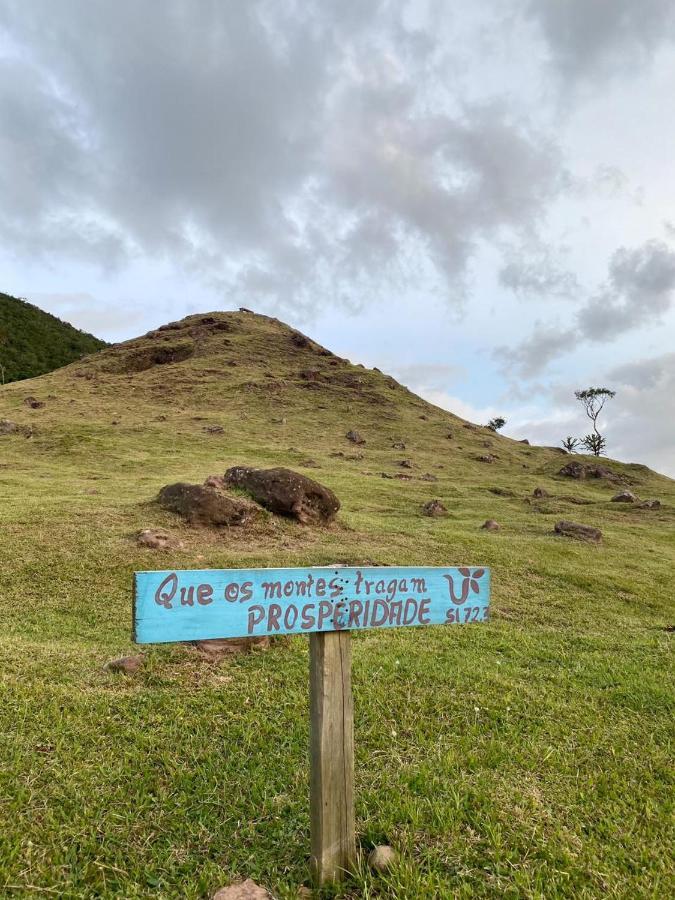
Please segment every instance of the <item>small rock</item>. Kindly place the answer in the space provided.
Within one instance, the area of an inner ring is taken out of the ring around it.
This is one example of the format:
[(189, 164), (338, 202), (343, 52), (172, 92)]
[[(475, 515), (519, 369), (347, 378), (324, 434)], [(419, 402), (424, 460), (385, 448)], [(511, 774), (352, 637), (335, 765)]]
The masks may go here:
[(639, 504), (637, 508), (646, 509), (658, 509), (662, 506), (660, 500), (656, 499), (651, 499), (643, 501)]
[(495, 462), (497, 457), (491, 454), (487, 454), (483, 455), (480, 455), (474, 458), (478, 461), (491, 464)]
[(220, 475), (213, 474), (207, 477), (204, 482), (204, 486), (214, 488), (222, 491), (226, 489), (226, 485), (224, 477)]
[(554, 527), (554, 532), (561, 535), (595, 543), (600, 543), (602, 539), (602, 532), (598, 529), (594, 527), (566, 521), (558, 521)]
[(392, 448), (398, 450), (405, 450), (406, 446), (404, 442), (402, 441), (397, 441), (393, 443), (392, 444)]
[(428, 421), (428, 416), (423, 414), (422, 413), (419, 417), (420, 420)]
[(403, 468), (412, 469), (414, 466), (412, 460), (408, 459), (404, 459), (397, 462), (398, 465)]
[(294, 331), (291, 335), (291, 341), (293, 345), (300, 349), (310, 347), (311, 343), (309, 339), (304, 335), (299, 332)]
[(17, 432), (19, 430), (19, 426), (9, 420), (5, 419), (0, 419), (0, 435), (5, 435)]
[(495, 519), (487, 519), (480, 528), (489, 531), (496, 531), (500, 530), (500, 526)]
[(211, 434), (224, 434), (224, 427), (220, 425), (210, 425), (204, 427), (204, 432)]
[(223, 639), (210, 639), (193, 641), (193, 645), (205, 659), (211, 662), (217, 662), (227, 657), (248, 653), (254, 648), (265, 649), (270, 646), (270, 638), (265, 636)]
[(300, 462), (299, 465), (304, 468), (321, 468), (321, 466), (316, 460), (312, 459), (307, 459)]
[(492, 447), (492, 442), (488, 440), (486, 440), (482, 442), (482, 446), (486, 448), (488, 448)]
[(355, 430), (351, 430), (346, 433), (345, 437), (352, 442), (356, 444), (365, 444), (366, 442), (359, 432)]
[(398, 860), (398, 856), (396, 852), (391, 846), (385, 845), (377, 845), (370, 853), (368, 859), (368, 863), (374, 870), (381, 873), (386, 871), (395, 865)]
[(128, 675), (133, 674), (140, 670), (143, 666), (145, 661), (145, 654), (139, 654), (118, 658), (107, 662), (104, 666), (104, 671), (115, 673), (122, 673)]
[(453, 434), (452, 432), (448, 432), (446, 435), (446, 439), (451, 440), (453, 439)]
[(151, 549), (162, 550), (181, 549), (183, 545), (175, 540), (168, 532), (162, 529), (146, 529), (139, 532), (136, 539), (138, 545)]
[(45, 402), (37, 400), (35, 397), (30, 396), (25, 398), (24, 403), (26, 405), (33, 409), (40, 409), (45, 407)]
[(632, 503), (637, 502), (638, 498), (634, 493), (628, 490), (623, 490), (611, 498), (611, 502)]
[(219, 889), (213, 896), (212, 900), (270, 900), (271, 896), (267, 890), (258, 885), (252, 879), (247, 879), (246, 881)]
[(437, 476), (431, 473), (425, 473), (420, 476), (420, 480), (428, 482), (437, 482), (438, 480)]
[(439, 517), (447, 515), (447, 509), (439, 499), (433, 499), (426, 502), (422, 507), (422, 513), (427, 516), (432, 517)]
[(545, 498), (549, 496), (548, 492), (544, 488), (536, 487), (533, 491), (533, 497), (538, 498)]

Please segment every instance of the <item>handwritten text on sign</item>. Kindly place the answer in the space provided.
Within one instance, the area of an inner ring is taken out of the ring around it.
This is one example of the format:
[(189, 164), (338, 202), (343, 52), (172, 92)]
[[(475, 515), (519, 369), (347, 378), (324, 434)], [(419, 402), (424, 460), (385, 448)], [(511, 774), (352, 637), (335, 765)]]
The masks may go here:
[(141, 572), (135, 574), (134, 628), (136, 642), (145, 643), (359, 629), (442, 624), (458, 624), (487, 620), (489, 604), (490, 574), (486, 568), (402, 567), (312, 568)]

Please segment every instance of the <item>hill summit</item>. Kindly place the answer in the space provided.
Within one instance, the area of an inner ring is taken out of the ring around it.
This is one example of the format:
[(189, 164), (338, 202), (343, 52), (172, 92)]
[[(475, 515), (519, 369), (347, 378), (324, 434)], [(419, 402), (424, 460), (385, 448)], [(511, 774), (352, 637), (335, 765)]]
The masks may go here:
[(23, 300), (0, 292), (0, 377), (0, 382), (7, 383), (41, 375), (68, 364), (105, 346), (105, 342), (62, 321), (56, 317)]

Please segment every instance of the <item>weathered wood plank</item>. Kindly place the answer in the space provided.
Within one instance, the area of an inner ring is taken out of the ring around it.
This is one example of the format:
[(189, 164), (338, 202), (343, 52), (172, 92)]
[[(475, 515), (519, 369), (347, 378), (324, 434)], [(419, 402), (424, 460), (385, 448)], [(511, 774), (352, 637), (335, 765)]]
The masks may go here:
[(313, 879), (317, 885), (340, 880), (355, 867), (356, 857), (354, 802), (353, 700), (351, 682), (351, 637), (347, 631), (310, 634), (310, 786), (311, 866)]

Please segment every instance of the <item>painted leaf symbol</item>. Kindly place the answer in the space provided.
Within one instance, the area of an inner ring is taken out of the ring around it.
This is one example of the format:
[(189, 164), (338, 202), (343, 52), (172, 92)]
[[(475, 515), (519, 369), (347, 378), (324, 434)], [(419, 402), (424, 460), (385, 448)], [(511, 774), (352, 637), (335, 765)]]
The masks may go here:
[(476, 580), (472, 579), (470, 583), (472, 589), (474, 593), (479, 593), (480, 590), (478, 582)]
[(485, 571), (482, 567), (478, 569), (474, 570), (473, 575), (474, 578), (478, 579), (482, 577)]
[(459, 568), (459, 572), (465, 577), (469, 577), (471, 574), (470, 569), (466, 568)]

